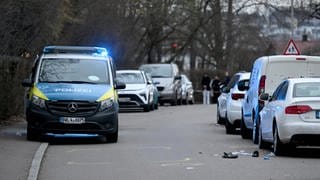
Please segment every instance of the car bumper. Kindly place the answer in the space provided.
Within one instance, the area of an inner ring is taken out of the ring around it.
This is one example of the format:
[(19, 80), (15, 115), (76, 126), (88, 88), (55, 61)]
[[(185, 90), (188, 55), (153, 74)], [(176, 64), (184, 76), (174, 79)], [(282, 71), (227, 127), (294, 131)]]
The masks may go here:
[(228, 118), (230, 123), (233, 124), (237, 124), (234, 122), (242, 120), (241, 119), (241, 101), (232, 101), (227, 109)]
[[(73, 133), (76, 134), (93, 134), (104, 135), (116, 132), (118, 128), (118, 113), (116, 108), (113, 107), (109, 109), (101, 112), (98, 112), (89, 116), (82, 116), (85, 118), (85, 122), (80, 124), (67, 124), (63, 123), (62, 118), (68, 116), (62, 115), (57, 115), (50, 113), (46, 110), (32, 109), (27, 110), (26, 118), (28, 123), (28, 128), (36, 131), (42, 134), (48, 133), (59, 134)], [(67, 117), (72, 117), (71, 113), (71, 115)], [(75, 116), (78, 117), (80, 116)]]
[(141, 95), (133, 94), (118, 94), (119, 98), (119, 108), (122, 109), (139, 108), (143, 108), (148, 105), (148, 102), (146, 97), (142, 97)]
[(296, 119), (287, 119), (285, 120), (281, 120), (281, 122), (278, 122), (278, 128), (280, 141), (284, 143), (305, 144), (311, 145), (314, 144), (320, 144), (320, 120), (319, 118), (319, 122), (307, 122)]
[(159, 95), (159, 101), (169, 101), (174, 100), (176, 99), (175, 94), (175, 92), (173, 91), (161, 91)]

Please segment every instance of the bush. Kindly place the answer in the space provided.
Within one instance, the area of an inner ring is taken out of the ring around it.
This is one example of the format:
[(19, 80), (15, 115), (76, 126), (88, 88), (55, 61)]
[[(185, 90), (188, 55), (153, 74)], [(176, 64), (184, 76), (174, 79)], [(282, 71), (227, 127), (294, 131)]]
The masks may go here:
[(24, 105), (24, 89), (21, 84), (22, 80), (27, 77), (30, 71), (32, 64), (32, 60), (18, 57), (4, 56), (0, 56), (0, 88), (0, 123), (6, 120), (10, 117), (15, 115), (19, 115), (23, 113)]

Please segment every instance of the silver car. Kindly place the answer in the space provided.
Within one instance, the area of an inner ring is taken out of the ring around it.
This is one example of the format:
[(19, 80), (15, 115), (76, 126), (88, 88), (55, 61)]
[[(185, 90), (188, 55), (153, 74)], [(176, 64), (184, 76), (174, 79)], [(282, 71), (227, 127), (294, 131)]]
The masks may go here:
[(137, 70), (120, 70), (116, 71), (117, 76), (117, 80), (126, 84), (126, 88), (118, 91), (119, 101), (119, 105), (120, 109), (131, 109), (142, 108), (145, 112), (149, 112), (149, 111), (154, 109), (154, 90), (155, 86), (152, 84), (148, 83), (148, 81), (146, 75), (143, 71)]
[(192, 82), (191, 82), (185, 74), (183, 74), (181, 75), (182, 91), (182, 103), (185, 104), (194, 104), (194, 91)]

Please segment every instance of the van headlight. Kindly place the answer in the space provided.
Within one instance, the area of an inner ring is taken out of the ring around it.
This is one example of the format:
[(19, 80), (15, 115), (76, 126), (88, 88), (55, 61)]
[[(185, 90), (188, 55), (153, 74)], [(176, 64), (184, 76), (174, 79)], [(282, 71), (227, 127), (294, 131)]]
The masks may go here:
[(109, 98), (100, 102), (101, 104), (100, 103), (100, 107), (99, 111), (103, 111), (110, 108), (114, 105), (114, 98)]
[(43, 108), (41, 109), (45, 109), (46, 105), (45, 104), (45, 100), (37, 96), (33, 95), (32, 98), (32, 103), (38, 107)]

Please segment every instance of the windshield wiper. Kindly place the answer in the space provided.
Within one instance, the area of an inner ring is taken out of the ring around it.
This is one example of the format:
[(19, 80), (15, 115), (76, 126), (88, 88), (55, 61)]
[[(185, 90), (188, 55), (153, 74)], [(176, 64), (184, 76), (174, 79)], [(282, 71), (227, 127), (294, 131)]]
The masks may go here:
[(167, 76), (156, 75), (151, 77), (154, 78), (162, 78)]
[(68, 83), (83, 84), (98, 84), (94, 82), (82, 81), (41, 81), (39, 82), (46, 83)]

